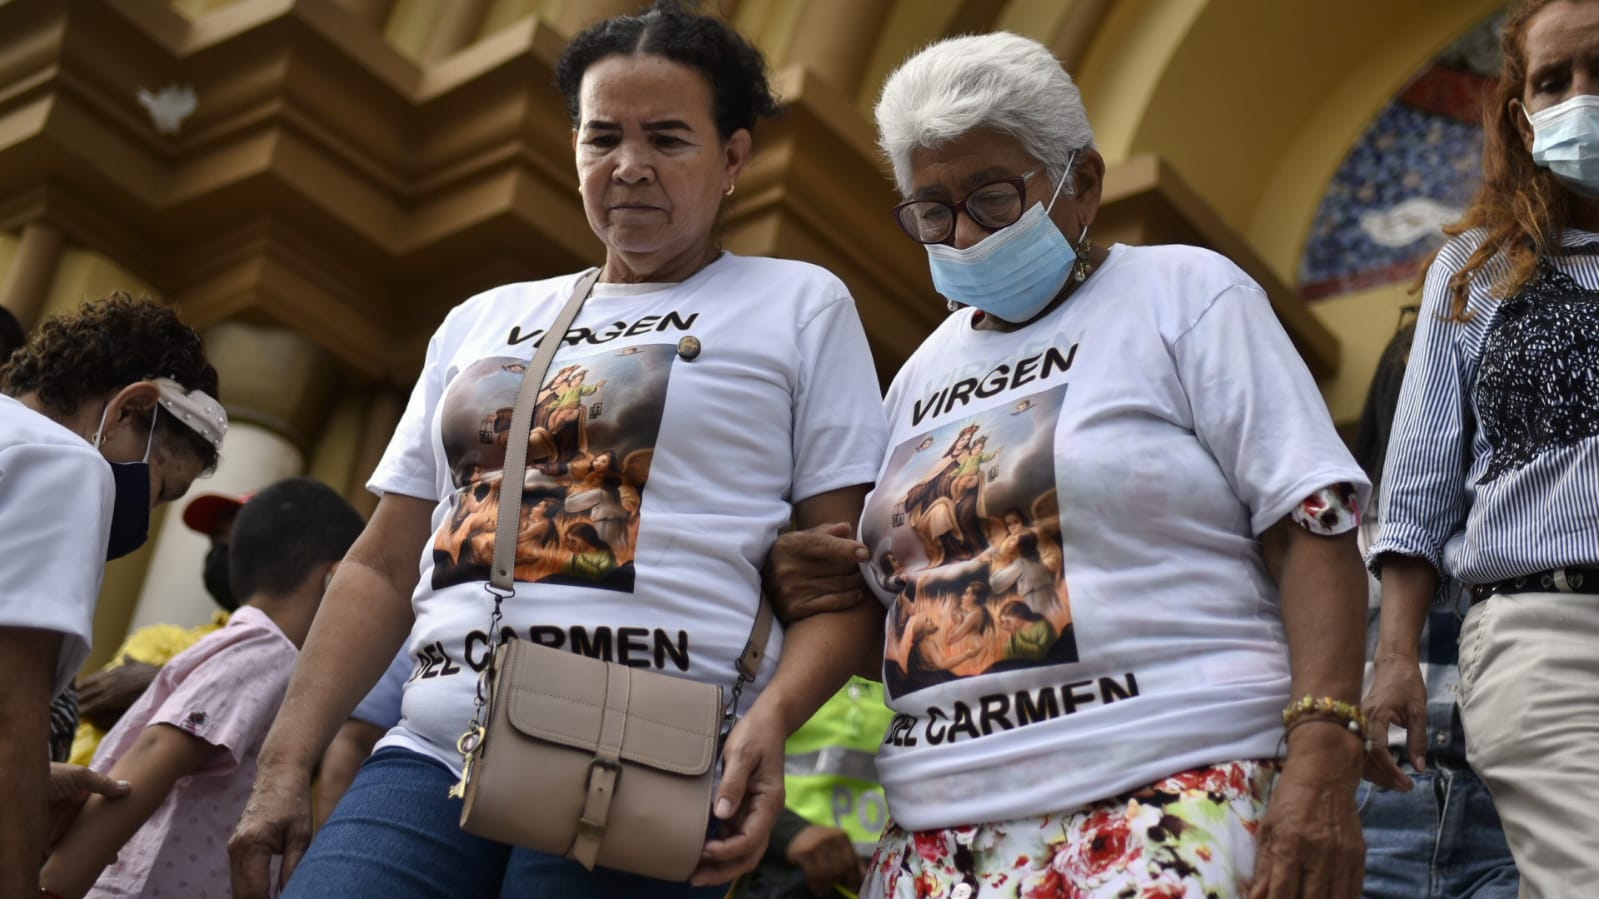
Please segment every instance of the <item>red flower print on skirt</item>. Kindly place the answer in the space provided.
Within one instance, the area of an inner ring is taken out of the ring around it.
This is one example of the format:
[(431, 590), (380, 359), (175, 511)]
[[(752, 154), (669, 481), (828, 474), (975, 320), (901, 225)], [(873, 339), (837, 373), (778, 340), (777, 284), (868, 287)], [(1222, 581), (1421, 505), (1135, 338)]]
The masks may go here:
[(891, 823), (883, 834), (860, 895), (864, 899), (1207, 899), (1212, 896), (1233, 899), (1246, 895), (1253, 869), (1258, 830), (1272, 783), (1281, 765), (1275, 761), (1241, 761), (1181, 772), (1138, 790), (1062, 813), (940, 830), (908, 832)]

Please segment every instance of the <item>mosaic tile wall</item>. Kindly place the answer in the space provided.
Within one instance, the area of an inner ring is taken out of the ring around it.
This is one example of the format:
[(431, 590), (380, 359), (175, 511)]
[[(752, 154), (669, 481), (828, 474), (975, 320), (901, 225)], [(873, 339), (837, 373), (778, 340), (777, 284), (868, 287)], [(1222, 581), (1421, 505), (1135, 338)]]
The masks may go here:
[(1440, 227), (1458, 219), (1480, 180), (1482, 131), (1480, 105), (1500, 67), (1496, 35), (1503, 14), (1490, 17), (1435, 59), (1383, 109), (1342, 162), (1322, 200), (1300, 264), (1299, 289), (1305, 299), (1327, 298), (1387, 283), (1411, 280), (1424, 260), (1445, 239)]

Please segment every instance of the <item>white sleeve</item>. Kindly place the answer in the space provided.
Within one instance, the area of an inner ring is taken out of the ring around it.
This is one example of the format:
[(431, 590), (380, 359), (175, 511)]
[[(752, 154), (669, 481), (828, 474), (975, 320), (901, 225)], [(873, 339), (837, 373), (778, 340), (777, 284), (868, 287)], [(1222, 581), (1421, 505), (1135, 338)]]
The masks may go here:
[(433, 421), (442, 398), (443, 380), (440, 369), (443, 364), (439, 350), (441, 327), (429, 341), (425, 362), (395, 431), (367, 485), (367, 489), (380, 496), (391, 493), (435, 501), (440, 501), (437, 461), (433, 440)]
[(98, 452), (85, 443), (81, 448), (52, 444), (20, 444), (0, 449), (0, 527), (6, 536), (6, 551), (0, 554), (0, 627), (36, 628), (63, 634), (57, 672), (56, 693), (65, 686), (88, 653), (92, 638), (93, 618), (103, 575), (115, 489), (110, 473)]
[(844, 487), (874, 482), (886, 446), (887, 428), (875, 367), (863, 329), (852, 301), (846, 296), (829, 303), (801, 327), (796, 340), (800, 355), (800, 378), (793, 402), (793, 469), (790, 498), (794, 502)]
[(1250, 511), (1252, 528), (1256, 534), (1264, 532), (1317, 489), (1345, 481), (1356, 486), (1361, 509), (1369, 499), (1369, 481), (1338, 436), (1317, 386), (1277, 319), (1264, 292), (1254, 285), (1234, 284), (1223, 289), (1189, 329), (1174, 341), (1173, 348), (1178, 374), (1191, 407), (1196, 438), (1210, 451), (1236, 494)]

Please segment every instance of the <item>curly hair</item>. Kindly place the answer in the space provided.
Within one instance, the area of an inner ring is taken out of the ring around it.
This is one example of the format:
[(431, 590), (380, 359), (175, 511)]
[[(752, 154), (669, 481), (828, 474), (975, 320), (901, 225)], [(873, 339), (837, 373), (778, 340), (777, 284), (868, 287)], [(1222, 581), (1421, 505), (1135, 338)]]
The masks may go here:
[(556, 69), (557, 82), (575, 126), (580, 120), (579, 98), (582, 79), (589, 66), (612, 56), (656, 55), (693, 69), (704, 76), (712, 90), (713, 117), (720, 136), (725, 140), (741, 129), (753, 131), (757, 119), (776, 115), (779, 105), (770, 88), (766, 61), (758, 49), (729, 25), (714, 17), (693, 13), (678, 0), (658, 0), (647, 10), (639, 15), (613, 17), (591, 26), (574, 37), (560, 59)]
[[(99, 398), (137, 382), (163, 376), (175, 380), (187, 390), (202, 390), (216, 398), (218, 390), (218, 374), (207, 360), (199, 334), (181, 321), (174, 310), (153, 300), (116, 291), (104, 298), (86, 303), (72, 314), (52, 316), (39, 326), (25, 345), (0, 369), (0, 392), (13, 397), (35, 392), (44, 407), (63, 416), (74, 414), (82, 403)], [(217, 450), (208, 441), (170, 416), (157, 417), (157, 432), (167, 443), (199, 458), (208, 470), (217, 463)]]
[[(1484, 119), (1483, 181), (1462, 220), (1444, 229), (1452, 237), (1480, 227), (1486, 236), (1448, 282), (1451, 298), (1448, 320), (1467, 321), (1468, 290), (1474, 278), (1486, 274), (1484, 268), (1499, 255), (1509, 263), (1492, 287), (1496, 298), (1512, 296), (1534, 279), (1541, 259), (1557, 247), (1575, 212), (1571, 194), (1549, 170), (1535, 164), (1524, 145), (1509, 103), (1522, 98), (1527, 76), (1526, 32), (1532, 18), (1557, 0), (1522, 0), (1508, 15), (1500, 32), (1503, 68), (1496, 86), (1485, 100)], [(1437, 253), (1428, 261), (1415, 285), (1419, 289)]]

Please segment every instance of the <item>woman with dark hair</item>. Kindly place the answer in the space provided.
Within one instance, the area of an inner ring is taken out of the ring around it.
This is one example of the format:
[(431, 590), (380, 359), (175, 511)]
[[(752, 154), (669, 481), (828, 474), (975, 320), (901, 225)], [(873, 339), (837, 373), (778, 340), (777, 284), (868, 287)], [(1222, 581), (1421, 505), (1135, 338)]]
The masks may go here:
[[(809, 621), (772, 638), (760, 676), (743, 693), (738, 722), (727, 735), (714, 807), (715, 829), (690, 884), (664, 882), (495, 842), (460, 830), (461, 803), (447, 795), (462, 776), (457, 740), (470, 723), (494, 603), (484, 588), (488, 567), (452, 566), (430, 536), (464, 497), (449, 479), (454, 445), (480, 453), (481, 484), (519, 477), (528, 493), (584, 499), (584, 478), (618, 461), (638, 503), (624, 523), (607, 503), (562, 514), (564, 564), (518, 566), (516, 597), (504, 605), (503, 631), (560, 635), (563, 648), (608, 655), (623, 631), (681, 637), (687, 669), (658, 651), (661, 673), (730, 686), (759, 606), (761, 563), (782, 526), (854, 520), (881, 451), (885, 429), (869, 351), (849, 292), (833, 275), (806, 263), (726, 254), (715, 233), (721, 207), (750, 158), (754, 123), (776, 109), (759, 51), (721, 21), (664, 1), (643, 14), (602, 21), (573, 38), (557, 68), (572, 118), (578, 182), (590, 226), (607, 250), (598, 280), (548, 371), (565, 386), (546, 395), (549, 431), (578, 437), (535, 441), (526, 472), (501, 472), (505, 450), (477, 440), (485, 415), (513, 406), (520, 378), (497, 373), (532, 356), (533, 342), (507, 345), (506, 333), (546, 328), (582, 279), (575, 274), (492, 289), (454, 309), (436, 333), (409, 406), (370, 485), (383, 496), (370, 526), (335, 577), (262, 757), (254, 797), (232, 840), (237, 897), (266, 896), (269, 858), (281, 853), (288, 897), (367, 895), (392, 897), (525, 896), (721, 897), (725, 883), (757, 863), (782, 802), (783, 740), (847, 679), (856, 656), (875, 640), (877, 616), (862, 612)], [(380, 743), (301, 862), (310, 833), (309, 780), (315, 759), (409, 634), (410, 647), (445, 662), (404, 687), (404, 718)], [(633, 538), (605, 545), (619, 526)]]
[(216, 399), (217, 374), (206, 359), (200, 337), (166, 306), (118, 293), (85, 305), (74, 314), (50, 318), (0, 370), (0, 532), (5, 535), (5, 552), (0, 554), (0, 656), (7, 668), (0, 695), (0, 792), (11, 806), (0, 824), (0, 895), (36, 895), (45, 835), (46, 750), (51, 700), (66, 688), (88, 654), (104, 562), (128, 554), (145, 542), (153, 507), (182, 497), (194, 479), (215, 466), (227, 419)]
[[(1427, 720), (1427, 692), (1419, 667), (1417, 638), (1442, 582), (1452, 578), (1469, 589), (1471, 606), (1461, 626), (1459, 698), (1469, 760), (1491, 790), (1528, 897), (1588, 896), (1599, 877), (1599, 516), (1594, 512), (1599, 480), (1599, 12), (1594, 0), (1524, 0), (1509, 13), (1502, 30), (1504, 72), (1485, 111), (1484, 181), (1477, 196), (1426, 273), (1421, 310), (1383, 473), (1381, 531), (1367, 558), (1383, 584), (1382, 620), (1368, 705), (1377, 734), (1389, 723), (1421, 728)], [(1385, 785), (1399, 781), (1394, 765), (1377, 765)]]

